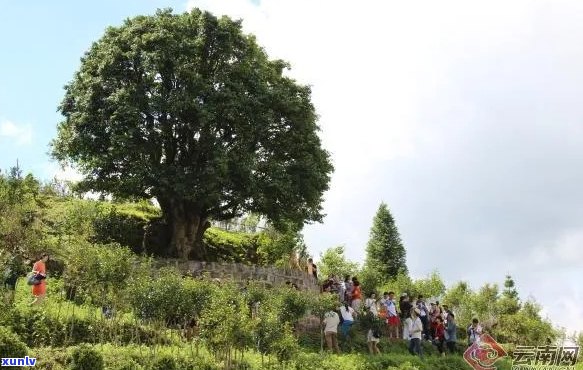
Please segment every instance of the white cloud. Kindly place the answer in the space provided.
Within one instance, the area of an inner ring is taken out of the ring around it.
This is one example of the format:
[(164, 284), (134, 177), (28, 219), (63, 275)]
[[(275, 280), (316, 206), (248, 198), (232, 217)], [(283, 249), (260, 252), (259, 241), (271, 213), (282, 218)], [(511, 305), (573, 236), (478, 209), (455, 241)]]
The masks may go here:
[(73, 168), (68, 166), (64, 168), (55, 163), (47, 163), (44, 168), (44, 172), (45, 176), (51, 179), (55, 179), (59, 181), (65, 181), (76, 182), (80, 181), (83, 177), (77, 170)]
[(32, 127), (28, 124), (24, 125), (20, 125), (8, 120), (2, 120), (0, 123), (0, 140), (3, 136), (9, 140), (14, 141), (18, 145), (27, 145), (32, 143), (32, 139), (33, 133)]

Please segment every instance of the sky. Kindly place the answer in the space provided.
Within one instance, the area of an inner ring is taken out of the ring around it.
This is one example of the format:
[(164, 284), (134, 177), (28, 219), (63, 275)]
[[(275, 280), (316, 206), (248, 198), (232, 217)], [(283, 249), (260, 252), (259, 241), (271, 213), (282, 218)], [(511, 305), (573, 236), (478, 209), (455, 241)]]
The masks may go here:
[(407, 253), (407, 264), (413, 277), (423, 277), (437, 269), (448, 285), (464, 279), (476, 289), (487, 282), (503, 283), (506, 274), (512, 275), (523, 299), (532, 298), (543, 305), (543, 314), (569, 331), (583, 330), (583, 191), (583, 106), (583, 1), (473, 1), (217, 0), (139, 0), (87, 2), (71, 1), (37, 2), (0, 2), (0, 168), (6, 169), (18, 160), (22, 168), (42, 178), (79, 178), (73, 170), (61, 171), (47, 154), (60, 117), (56, 109), (63, 96), (63, 86), (72, 78), (83, 52), (102, 35), (106, 26), (119, 25), (125, 18), (167, 7), (181, 12), (196, 7), (242, 19), (245, 32), (253, 33), (272, 58), (281, 58), (291, 62), (290, 76), (312, 87), (324, 147), (332, 154), (335, 170), (324, 204), (325, 223), (307, 226), (304, 233), (310, 252), (316, 256), (331, 246), (345, 245), (348, 258), (362, 263), (373, 217), (380, 203), (386, 202), (397, 222)]

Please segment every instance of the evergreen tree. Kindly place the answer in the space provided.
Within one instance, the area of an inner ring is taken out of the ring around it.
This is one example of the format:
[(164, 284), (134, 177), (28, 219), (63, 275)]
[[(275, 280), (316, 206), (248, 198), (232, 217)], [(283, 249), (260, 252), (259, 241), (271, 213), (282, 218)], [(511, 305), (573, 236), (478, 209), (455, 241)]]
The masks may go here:
[(506, 279), (504, 284), (505, 288), (503, 292), (503, 295), (508, 298), (514, 299), (518, 299), (518, 293), (515, 287), (515, 283), (510, 275), (506, 275)]
[(505, 289), (503, 290), (501, 298), (498, 303), (498, 309), (501, 314), (516, 314), (520, 310), (521, 306), (519, 300), (519, 296), (517, 291), (515, 287), (515, 283), (510, 275), (507, 275), (504, 284)]
[(377, 212), (373, 220), (373, 225), (371, 229), (369, 241), (367, 247), (367, 254), (365, 263), (367, 272), (368, 271), (382, 281), (376, 281), (377, 284), (395, 277), (399, 274), (408, 274), (408, 270), (406, 264), (406, 253), (399, 233), (393, 217), (385, 203), (381, 203)]

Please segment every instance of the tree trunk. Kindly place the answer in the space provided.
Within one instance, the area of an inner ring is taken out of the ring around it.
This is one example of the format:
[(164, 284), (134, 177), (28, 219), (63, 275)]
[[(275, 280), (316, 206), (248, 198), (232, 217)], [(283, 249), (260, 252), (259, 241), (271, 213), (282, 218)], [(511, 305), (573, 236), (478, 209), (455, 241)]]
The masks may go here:
[(171, 235), (170, 248), (174, 255), (178, 257), (186, 260), (191, 258), (197, 260), (205, 260), (206, 256), (206, 249), (202, 240), (205, 231), (210, 227), (210, 223), (207, 217), (202, 214), (194, 205), (188, 202), (173, 200), (165, 202), (160, 202), (162, 209), (167, 221)]

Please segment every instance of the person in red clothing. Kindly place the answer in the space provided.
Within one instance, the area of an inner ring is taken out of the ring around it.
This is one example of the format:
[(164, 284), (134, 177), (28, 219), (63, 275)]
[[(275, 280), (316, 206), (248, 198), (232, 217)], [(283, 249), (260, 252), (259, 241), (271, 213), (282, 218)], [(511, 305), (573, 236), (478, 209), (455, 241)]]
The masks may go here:
[(33, 270), (32, 272), (40, 278), (40, 283), (32, 286), (32, 293), (35, 298), (31, 305), (36, 305), (40, 304), (44, 300), (46, 293), (46, 265), (45, 265), (49, 258), (49, 255), (45, 253), (41, 257), (33, 266)]
[(442, 356), (445, 356), (444, 348), (445, 338), (445, 327), (443, 322), (443, 318), (439, 316), (439, 317), (436, 318), (435, 323), (436, 321), (435, 328), (435, 332), (434, 336), (433, 343), (437, 348), (439, 352)]

